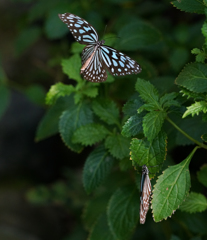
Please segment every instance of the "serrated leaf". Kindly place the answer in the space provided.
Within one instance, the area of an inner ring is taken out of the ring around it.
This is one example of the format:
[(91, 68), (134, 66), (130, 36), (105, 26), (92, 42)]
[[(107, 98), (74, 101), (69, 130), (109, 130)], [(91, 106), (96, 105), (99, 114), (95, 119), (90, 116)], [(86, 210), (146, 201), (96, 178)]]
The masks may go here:
[(121, 50), (136, 50), (144, 47), (148, 47), (157, 43), (161, 40), (161, 35), (159, 31), (149, 23), (140, 20), (138, 21), (133, 21), (133, 23), (130, 23), (126, 25), (120, 30), (118, 35), (120, 38), (119, 42), (117, 43), (116, 48), (120, 49)]
[(175, 83), (186, 88), (191, 91), (199, 93), (207, 92), (207, 68), (206, 64), (200, 63), (189, 63), (191, 64), (187, 64), (178, 76)]
[(195, 152), (199, 147), (195, 147), (193, 151), (189, 155), (187, 158), (180, 163), (176, 165), (168, 167), (158, 179), (154, 187), (152, 198), (152, 205), (154, 221), (157, 222), (167, 218), (172, 215), (172, 214), (182, 203), (189, 191), (190, 187), (190, 175), (188, 167), (191, 160)]
[(145, 102), (150, 103), (154, 105), (156, 109), (160, 109), (160, 106), (158, 102), (159, 98), (159, 95), (157, 89), (149, 82), (142, 79), (138, 78), (135, 87), (135, 89), (139, 92), (140, 96)]
[(137, 92), (132, 98), (133, 99), (128, 100), (124, 106), (123, 105), (123, 110), (124, 114), (129, 115), (127, 116), (131, 116), (137, 114), (137, 110), (144, 104), (140, 97), (139, 96)]
[(66, 96), (68, 97), (63, 97), (59, 98), (55, 104), (49, 108), (39, 123), (38, 126), (35, 138), (36, 141), (39, 141), (58, 133), (58, 127), (59, 119), (63, 111), (74, 105), (74, 103), (73, 96)]
[(191, 50), (192, 55), (193, 54), (197, 54), (201, 53), (201, 50), (197, 48), (195, 48)]
[(0, 107), (0, 118), (2, 117), (6, 110), (9, 104), (10, 100), (10, 93), (9, 89), (5, 86), (4, 85), (0, 85), (0, 104), (1, 102)]
[(101, 214), (105, 212), (109, 200), (111, 196), (111, 194), (110, 192), (106, 192), (106, 193), (96, 196), (95, 196), (86, 203), (82, 216), (84, 226), (88, 231), (92, 229), (95, 223)]
[(196, 62), (205, 63), (206, 56), (205, 53), (201, 53), (197, 55), (196, 58)]
[(201, 29), (201, 31), (204, 37), (207, 38), (207, 21), (205, 21)]
[(204, 165), (199, 169), (201, 170), (197, 172), (197, 176), (199, 181), (206, 187), (207, 187), (207, 165), (206, 164)]
[[(188, 118), (182, 119), (182, 120), (179, 126), (180, 128), (193, 138), (197, 140), (197, 141), (201, 141), (201, 137), (203, 133), (207, 132), (207, 125), (205, 121), (204, 123), (201, 116), (195, 116), (192, 118)], [(181, 145), (195, 144), (193, 142), (181, 133), (179, 132), (177, 132), (176, 140), (176, 144)]]
[(69, 95), (76, 90), (75, 89), (72, 85), (67, 85), (60, 82), (56, 84), (51, 86), (49, 91), (48, 92), (46, 96), (46, 104), (51, 105), (55, 103), (59, 97), (63, 97), (67, 95)]
[(108, 136), (105, 141), (105, 146), (114, 157), (121, 160), (122, 159), (125, 157), (129, 156), (129, 152), (130, 140), (127, 138), (126, 138), (119, 134), (113, 134), (115, 135)]
[(187, 109), (183, 115), (182, 118), (184, 118), (189, 115), (192, 114), (193, 117), (196, 113), (198, 116), (200, 112), (206, 113), (207, 111), (207, 102), (203, 101), (199, 101), (201, 102), (196, 102), (190, 106), (188, 107), (187, 108)]
[(82, 126), (75, 131), (73, 137), (72, 136), (72, 141), (75, 143), (81, 143), (81, 144), (86, 146), (95, 144), (95, 143), (99, 142), (105, 138), (106, 136), (106, 135), (110, 133), (103, 125), (92, 123), (91, 123), (83, 126)]
[(77, 42), (73, 42), (75, 43), (72, 43), (71, 47), (71, 51), (73, 54), (80, 53), (84, 50), (83, 49), (85, 46)]
[(172, 3), (174, 6), (182, 11), (193, 13), (204, 14), (205, 4), (204, 6), (203, 1), (191, 0), (182, 0), (180, 1), (173, 1)]
[(173, 100), (177, 97), (177, 93), (173, 92), (172, 93), (168, 93), (161, 97), (160, 100), (160, 105), (165, 109), (170, 107), (171, 106), (180, 106), (180, 104), (175, 100)]
[(194, 98), (194, 100), (204, 100), (205, 98), (205, 94), (200, 93), (196, 93), (189, 90), (183, 87), (179, 87), (181, 88), (181, 91), (180, 92), (184, 94), (181, 96), (187, 96), (188, 100), (190, 98)]
[(126, 137), (131, 137), (136, 135), (142, 132), (143, 132), (142, 123), (143, 119), (143, 115), (141, 114), (137, 114), (135, 115), (130, 117), (127, 121), (122, 128), (122, 130), (121, 134)]
[(180, 207), (181, 211), (189, 212), (190, 213), (201, 212), (206, 210), (207, 208), (207, 200), (205, 196), (199, 193), (191, 192), (187, 198), (185, 200)]
[(107, 214), (108, 216), (108, 223), (111, 230), (115, 238), (115, 239), (124, 240), (128, 239), (136, 225), (139, 217), (139, 202), (138, 204), (139, 195), (137, 190), (134, 186), (132, 187), (124, 187), (119, 189), (114, 193), (109, 202)]
[(119, 122), (119, 111), (115, 103), (112, 101), (105, 99), (100, 100), (94, 101), (92, 106), (93, 110), (98, 117), (100, 117), (100, 119), (109, 124), (115, 124), (120, 125)]
[(152, 177), (156, 172), (162, 168), (162, 164), (165, 159), (167, 150), (167, 136), (165, 132), (164, 131), (160, 131), (160, 132), (156, 138), (151, 142), (149, 142), (146, 138), (142, 139), (138, 139), (136, 138), (132, 139), (130, 148), (130, 152), (132, 163), (135, 167), (140, 166), (146, 165), (149, 166), (150, 170), (150, 177)]
[(88, 104), (81, 102), (80, 104), (70, 107), (61, 115), (59, 123), (59, 129), (62, 139), (67, 146), (72, 150), (78, 152), (79, 152), (83, 149), (82, 145), (78, 144), (74, 144), (72, 141), (72, 137), (74, 133), (78, 128), (82, 126), (93, 122), (93, 115), (91, 110)]
[(95, 98), (98, 94), (98, 87), (96, 86), (87, 85), (87, 89), (86, 87), (81, 90), (81, 94), (82, 93), (87, 96), (91, 98)]
[(146, 114), (143, 119), (143, 128), (144, 134), (150, 142), (151, 141), (157, 136), (157, 135), (160, 131), (164, 122), (165, 119), (167, 115), (167, 113), (162, 111), (154, 111)]
[(102, 145), (98, 147), (93, 151), (92, 151), (86, 160), (84, 167), (83, 174), (83, 184), (85, 189), (87, 193), (90, 193), (102, 183), (110, 172), (113, 165), (114, 160), (112, 156), (108, 154), (106, 150), (103, 145)]
[(82, 81), (82, 79), (80, 73), (81, 63), (81, 59), (79, 55), (78, 54), (74, 54), (73, 56), (68, 59), (63, 59), (61, 63), (63, 71), (67, 76), (68, 74), (68, 77), (77, 81), (78, 82)]
[(107, 218), (106, 214), (103, 214), (98, 220), (94, 226), (92, 230), (88, 239), (89, 240), (116, 240), (112, 234), (110, 230), (107, 222)]
[(144, 110), (149, 111), (153, 111), (157, 110), (157, 106), (154, 105), (154, 103), (146, 103), (148, 104), (143, 104), (138, 110), (137, 112), (140, 113), (144, 111)]

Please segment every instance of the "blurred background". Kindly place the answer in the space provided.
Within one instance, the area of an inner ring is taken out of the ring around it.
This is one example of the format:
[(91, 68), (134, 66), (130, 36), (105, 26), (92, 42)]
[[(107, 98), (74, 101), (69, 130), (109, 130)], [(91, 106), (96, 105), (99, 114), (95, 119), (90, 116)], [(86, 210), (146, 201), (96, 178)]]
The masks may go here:
[[(162, 37), (160, 43), (156, 47), (137, 49), (141, 66), (149, 71), (144, 73), (145, 79), (155, 78), (164, 75), (169, 78), (168, 89), (176, 89), (174, 82), (175, 78), (186, 63), (194, 60), (194, 56), (190, 54), (190, 50), (195, 47), (201, 47), (204, 40), (200, 30), (205, 18), (201, 15), (185, 13), (178, 10), (167, 0), (144, 1), (140, 0), (104, 0), (100, 1), (58, 0), (0, 0), (0, 116), (0, 240), (77, 240), (86, 239), (88, 234), (81, 225), (82, 208), (87, 198), (82, 186), (82, 170), (84, 162), (91, 148), (86, 149), (80, 154), (72, 153), (63, 143), (58, 134), (39, 142), (35, 141), (37, 127), (47, 108), (44, 102), (46, 93), (52, 84), (63, 80), (68, 84), (73, 84), (73, 80), (68, 80), (63, 74), (60, 64), (61, 58), (70, 56), (70, 47), (74, 40), (70, 32), (58, 17), (58, 13), (70, 12), (82, 17), (92, 24), (98, 32), (101, 40), (106, 25), (106, 33), (113, 33), (117, 36), (125, 25), (138, 19), (142, 19), (156, 27)], [(178, 161), (185, 158), (183, 150), (178, 147), (172, 154)], [(170, 234), (166, 232), (169, 224), (165, 221), (155, 232), (162, 228), (162, 237)], [(121, 92), (125, 89), (121, 79), (118, 84), (113, 87)], [(128, 98), (131, 92), (123, 94), (123, 102)], [(140, 239), (144, 239), (145, 234), (142, 230)], [(131, 88), (133, 92), (134, 82)], [(138, 239), (136, 233), (134, 239)], [(132, 52), (130, 56), (136, 52)]]

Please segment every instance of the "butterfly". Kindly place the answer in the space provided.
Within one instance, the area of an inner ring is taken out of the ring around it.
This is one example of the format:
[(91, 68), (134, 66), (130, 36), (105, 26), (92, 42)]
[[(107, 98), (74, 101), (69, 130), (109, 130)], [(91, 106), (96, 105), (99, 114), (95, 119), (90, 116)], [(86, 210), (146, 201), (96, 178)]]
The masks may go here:
[(93, 82), (101, 82), (106, 81), (107, 77), (106, 69), (113, 75), (118, 76), (130, 74), (136, 74), (140, 73), (142, 69), (136, 61), (132, 59), (128, 56), (111, 47), (103, 45), (106, 42), (103, 40), (99, 41), (98, 35), (95, 29), (85, 20), (74, 14), (68, 13), (58, 14), (59, 18), (65, 23), (70, 30), (74, 37), (76, 41), (82, 44), (86, 45), (82, 52), (82, 66), (80, 72), (86, 80)]
[(143, 165), (142, 168), (141, 186), (140, 187), (140, 224), (144, 224), (145, 222), (147, 213), (149, 208), (151, 195), (152, 190), (151, 185), (150, 179), (149, 176), (149, 171), (146, 165)]

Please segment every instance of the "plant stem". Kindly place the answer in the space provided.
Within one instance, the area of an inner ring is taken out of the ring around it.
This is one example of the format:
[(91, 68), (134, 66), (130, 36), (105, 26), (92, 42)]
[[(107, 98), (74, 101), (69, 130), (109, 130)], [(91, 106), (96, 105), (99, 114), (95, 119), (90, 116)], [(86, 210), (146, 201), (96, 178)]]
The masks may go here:
[(189, 139), (195, 143), (199, 146), (203, 148), (207, 149), (207, 145), (204, 144), (198, 141), (190, 136), (180, 128), (167, 116), (166, 118), (168, 122), (169, 122), (180, 132)]

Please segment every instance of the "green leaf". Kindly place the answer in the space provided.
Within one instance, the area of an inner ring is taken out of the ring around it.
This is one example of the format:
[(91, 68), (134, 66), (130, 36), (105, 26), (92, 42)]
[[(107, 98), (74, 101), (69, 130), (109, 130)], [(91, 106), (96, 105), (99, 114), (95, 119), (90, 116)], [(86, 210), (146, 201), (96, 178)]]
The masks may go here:
[(83, 87), (85, 88), (81, 89), (81, 93), (82, 93), (87, 96), (91, 98), (95, 98), (98, 94), (98, 87), (97, 86), (93, 86), (88, 84), (89, 85), (87, 85)]
[(201, 170), (197, 172), (197, 176), (199, 181), (206, 187), (207, 187), (207, 165), (206, 164), (204, 165), (199, 169)]
[(100, 99), (102, 100), (98, 100), (94, 101), (92, 106), (93, 110), (98, 117), (105, 122), (111, 125), (111, 124), (115, 124), (120, 125), (119, 122), (119, 111), (116, 105), (113, 101), (105, 99)]
[(113, 165), (114, 160), (112, 156), (108, 154), (106, 150), (103, 145), (102, 145), (98, 147), (93, 151), (92, 151), (86, 160), (84, 167), (83, 174), (83, 184), (85, 189), (87, 193), (90, 193), (102, 183), (110, 172)]
[(128, 100), (124, 106), (123, 105), (123, 110), (124, 114), (129, 115), (127, 116), (131, 116), (137, 114), (137, 110), (143, 105), (143, 102), (138, 94), (139, 93), (137, 93), (133, 95), (132, 99)]
[(56, 84), (51, 86), (49, 91), (48, 92), (46, 96), (46, 104), (51, 105), (55, 103), (59, 97), (63, 97), (67, 95), (69, 95), (76, 90), (75, 89), (72, 85), (67, 85), (60, 82)]
[(146, 165), (153, 168), (150, 169), (150, 177), (151, 177), (158, 171), (162, 168), (162, 164), (165, 159), (167, 151), (167, 136), (165, 132), (164, 131), (160, 131), (160, 132), (156, 138), (151, 142), (149, 142), (146, 138), (142, 139), (138, 139), (136, 138), (132, 139), (130, 148), (131, 152), (130, 151), (132, 163), (135, 167), (140, 166)]
[(201, 29), (201, 31), (204, 37), (207, 38), (207, 21), (205, 21)]
[(187, 158), (180, 163), (176, 165), (168, 167), (158, 179), (154, 187), (152, 198), (152, 205), (154, 221), (157, 222), (167, 218), (167, 217), (171, 216), (174, 212), (182, 203), (186, 197), (189, 191), (190, 187), (190, 174), (188, 169), (190, 161), (198, 147), (195, 147), (193, 151), (189, 155)]
[(137, 114), (135, 115), (130, 117), (124, 125), (122, 129), (122, 130), (121, 134), (126, 137), (131, 137), (143, 132), (142, 124), (143, 116), (142, 114)]
[(135, 87), (138, 92), (139, 92), (140, 96), (145, 102), (153, 104), (155, 107), (155, 108), (159, 109), (160, 107), (158, 102), (159, 98), (159, 95), (157, 90), (150, 82), (143, 80), (139, 78), (138, 77)]
[(9, 89), (5, 86), (4, 85), (0, 85), (0, 118), (2, 117), (6, 110), (9, 104), (10, 100), (10, 93)]
[(204, 14), (205, 5), (204, 5), (203, 1), (191, 0), (182, 0), (180, 1), (173, 1), (172, 3), (174, 6), (182, 11), (193, 13)]
[(206, 210), (207, 208), (207, 200), (205, 196), (199, 193), (191, 192), (187, 198), (185, 200), (180, 207), (181, 211), (189, 212), (190, 213), (201, 212)]
[(68, 74), (68, 77), (77, 81), (78, 82), (82, 81), (82, 79), (80, 73), (81, 63), (81, 59), (79, 55), (78, 54), (74, 54), (73, 56), (68, 59), (63, 59), (61, 63), (63, 71), (67, 76)]
[(203, 134), (201, 137), (203, 141), (207, 142), (207, 134)]
[(99, 142), (104, 139), (109, 132), (104, 126), (99, 124), (91, 123), (92, 124), (87, 124), (77, 129), (74, 134), (72, 139), (73, 143), (81, 143), (81, 144), (86, 146), (95, 144), (95, 143)]
[(111, 193), (109, 192), (105, 192), (97, 196), (95, 196), (86, 203), (82, 216), (84, 226), (88, 231), (92, 229), (95, 223), (101, 214), (106, 211), (106, 208), (109, 200), (111, 196)]
[(168, 93), (161, 97), (160, 100), (160, 105), (161, 105), (163, 109), (167, 109), (172, 106), (180, 106), (180, 104), (175, 100), (173, 100), (177, 97), (177, 93), (173, 92), (172, 93)]
[(195, 114), (199, 115), (199, 111), (200, 112), (206, 113), (207, 111), (207, 102), (203, 101), (199, 101), (201, 102), (196, 102), (190, 106), (188, 107), (187, 108), (187, 109), (183, 115), (182, 118), (184, 118), (189, 115), (192, 114), (192, 118)]
[(74, 105), (74, 101), (72, 96), (63, 97), (59, 98), (55, 104), (49, 108), (39, 123), (36, 134), (35, 140), (38, 141), (42, 140), (55, 134), (58, 133), (58, 127), (59, 119), (63, 111)]
[(132, 168), (132, 164), (128, 157), (124, 158), (123, 159), (119, 161), (119, 167), (121, 171), (126, 171)]
[(91, 110), (88, 104), (81, 102), (80, 104), (70, 107), (61, 115), (59, 123), (59, 129), (62, 139), (67, 146), (72, 150), (78, 152), (79, 152), (84, 148), (79, 144), (74, 144), (72, 141), (72, 137), (75, 131), (80, 127), (89, 123), (93, 123), (93, 115)]
[(120, 39), (116, 47), (117, 48), (121, 50), (136, 50), (145, 47), (153, 46), (161, 40), (161, 35), (159, 31), (154, 27), (150, 24), (141, 20), (138, 20), (124, 26), (120, 31), (118, 35)]
[(84, 47), (85, 47), (85, 46), (77, 42), (73, 42), (75, 43), (72, 43), (71, 48), (71, 52), (74, 54), (78, 53), (78, 54), (82, 52)]
[(109, 202), (107, 214), (108, 216), (108, 223), (111, 230), (115, 238), (115, 239), (124, 240), (128, 239), (136, 225), (139, 217), (139, 202), (138, 204), (139, 195), (137, 189), (133, 186), (134, 187), (129, 186), (131, 187), (124, 187), (119, 189), (114, 193)]
[(206, 64), (200, 63), (189, 63), (191, 64), (187, 64), (178, 76), (176, 80), (176, 84), (178, 84), (178, 85), (186, 88), (191, 91), (199, 93), (207, 92), (207, 68)]
[(144, 111), (144, 110), (149, 111), (156, 111), (157, 110), (157, 106), (154, 105), (154, 103), (146, 103), (148, 104), (144, 104), (138, 109), (138, 113), (140, 113)]
[[(207, 125), (205, 121), (204, 123), (201, 116), (195, 116), (192, 118), (188, 118), (182, 119), (181, 123), (179, 125), (180, 128), (193, 138), (197, 140), (197, 141), (201, 141), (201, 137), (203, 133), (207, 132)], [(176, 144), (181, 145), (194, 144), (193, 142), (181, 133), (178, 130), (176, 138)]]
[(146, 114), (143, 119), (143, 128), (144, 134), (147, 138), (150, 142), (151, 141), (157, 136), (161, 129), (165, 119), (167, 115), (167, 113), (162, 111), (153, 111)]
[(207, 97), (205, 97), (205, 94), (200, 93), (196, 93), (189, 90), (183, 87), (180, 87), (181, 89), (180, 93), (184, 94), (181, 96), (185, 96), (189, 99), (190, 98), (194, 98), (194, 100), (203, 100)]
[(113, 134), (115, 135), (108, 136), (105, 141), (105, 147), (108, 149), (112, 156), (114, 156), (116, 158), (121, 160), (122, 159), (125, 157), (129, 156), (129, 152), (130, 140), (127, 138), (126, 138), (119, 134)]
[(112, 234), (110, 230), (107, 222), (107, 218), (106, 214), (103, 214), (98, 220), (94, 226), (92, 230), (88, 239), (89, 240), (116, 240)]

